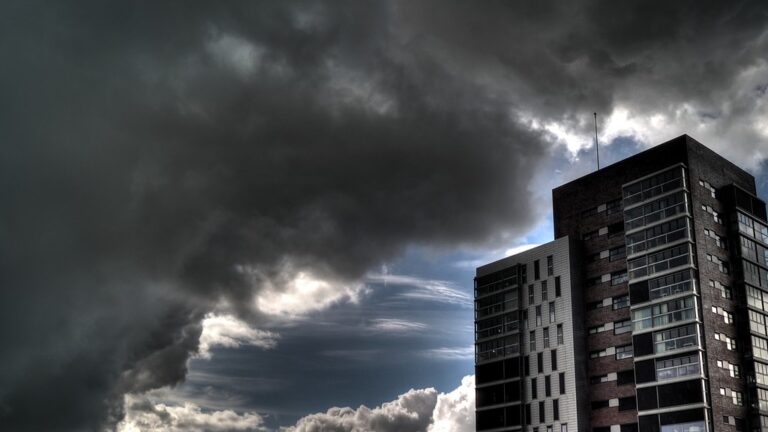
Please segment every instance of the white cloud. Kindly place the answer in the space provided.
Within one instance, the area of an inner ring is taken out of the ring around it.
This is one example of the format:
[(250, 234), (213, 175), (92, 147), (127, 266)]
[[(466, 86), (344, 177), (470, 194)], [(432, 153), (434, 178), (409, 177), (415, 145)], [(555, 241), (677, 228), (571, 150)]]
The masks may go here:
[(473, 375), (463, 377), (460, 387), (449, 393), (439, 395), (433, 413), (433, 423), (428, 427), (428, 432), (475, 432), (475, 380)]
[(255, 305), (260, 311), (272, 315), (281, 316), (285, 318), (295, 318), (316, 311), (324, 310), (337, 303), (346, 302), (357, 303), (366, 290), (362, 284), (333, 282), (314, 277), (310, 272), (298, 271), (292, 278), (281, 284), (265, 278), (261, 277), (261, 281), (264, 286), (255, 299)]
[(370, 283), (379, 283), (406, 286), (412, 287), (412, 290), (400, 294), (401, 297), (438, 302), (456, 304), (468, 307), (472, 305), (472, 299), (468, 294), (462, 291), (458, 285), (452, 282), (448, 281), (432, 279), (427, 279), (404, 275), (382, 274), (375, 274), (371, 273), (366, 277), (366, 281)]
[(221, 315), (207, 314), (202, 323), (203, 328), (199, 343), (199, 356), (207, 359), (211, 358), (211, 348), (217, 347), (232, 348), (237, 348), (241, 346), (254, 346), (266, 349), (270, 349), (275, 347), (279, 336), (272, 332), (256, 329), (251, 327), (245, 322), (231, 315)]
[(448, 393), (439, 393), (433, 388), (417, 390), (412, 389), (391, 402), (386, 403), (372, 409), (362, 405), (358, 409), (333, 407), (324, 413), (311, 414), (300, 419), (294, 426), (282, 428), (281, 432), (474, 432), (475, 428), (474, 410), (475, 406), (474, 376), (463, 377), (461, 386)]
[(117, 432), (213, 432), (236, 431), (267, 431), (263, 424), (263, 419), (258, 413), (248, 412), (239, 414), (231, 410), (224, 410), (214, 411), (204, 410), (192, 403), (187, 403), (177, 406), (171, 406), (163, 404), (155, 404), (149, 399), (145, 397), (132, 395), (125, 395), (125, 402), (126, 415), (124, 420), (117, 425)]
[(302, 418), (293, 427), (283, 428), (283, 432), (424, 432), (429, 426), (438, 395), (437, 391), (432, 388), (417, 390), (412, 389), (401, 395), (394, 401), (385, 403), (378, 407), (371, 409), (365, 406), (354, 409), (348, 407), (342, 408), (334, 407), (323, 413), (312, 414)]
[(396, 319), (373, 319), (371, 322), (370, 329), (380, 332), (387, 333), (417, 333), (427, 329), (428, 327), (426, 324), (418, 322)]

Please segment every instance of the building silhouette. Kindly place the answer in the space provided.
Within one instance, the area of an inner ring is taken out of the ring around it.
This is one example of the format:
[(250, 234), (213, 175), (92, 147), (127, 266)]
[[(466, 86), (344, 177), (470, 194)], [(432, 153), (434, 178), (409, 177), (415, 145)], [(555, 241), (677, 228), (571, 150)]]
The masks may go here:
[(756, 197), (755, 181), (751, 175), (688, 136), (684, 135), (573, 181), (553, 190), (554, 242), (478, 268), (475, 283), (477, 431), (701, 432), (706, 431), (768, 431), (768, 226), (765, 203)]

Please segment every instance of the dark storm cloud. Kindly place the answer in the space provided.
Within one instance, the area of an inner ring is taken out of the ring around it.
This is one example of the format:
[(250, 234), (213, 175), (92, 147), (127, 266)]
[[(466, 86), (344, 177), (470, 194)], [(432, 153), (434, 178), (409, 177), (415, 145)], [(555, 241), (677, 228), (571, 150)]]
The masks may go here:
[[(735, 77), (766, 51), (764, 3), (708, 6), (699, 2), (630, 5), (521, 3), (326, 3), (247, 2), (205, 3), (5, 2), (0, 13), (0, 95), (0, 186), (0, 336), (6, 350), (0, 361), (0, 426), (16, 430), (76, 430), (101, 428), (122, 416), (122, 394), (176, 383), (184, 378), (187, 357), (197, 350), (201, 317), (222, 300), (246, 313), (259, 281), (272, 281), (279, 288), (288, 271), (305, 271), (333, 281), (353, 280), (410, 244), (445, 246), (486, 240), (498, 232), (523, 230), (535, 217), (526, 187), (550, 145), (538, 131), (526, 128), (525, 116), (577, 124), (582, 111), (609, 110), (618, 95), (637, 94), (640, 107), (726, 93)], [(749, 115), (749, 103), (727, 115)]]

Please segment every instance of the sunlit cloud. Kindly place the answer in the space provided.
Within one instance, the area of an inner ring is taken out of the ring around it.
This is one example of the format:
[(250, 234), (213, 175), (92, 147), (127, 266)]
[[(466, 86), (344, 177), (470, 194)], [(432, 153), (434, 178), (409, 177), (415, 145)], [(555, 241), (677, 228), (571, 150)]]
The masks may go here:
[(218, 347), (223, 348), (237, 348), (243, 346), (253, 346), (265, 349), (270, 349), (275, 347), (279, 336), (275, 333), (257, 329), (251, 327), (245, 322), (231, 315), (216, 315), (209, 313), (202, 322), (203, 330), (200, 337), (199, 356), (206, 359), (210, 359), (212, 355), (211, 349)]

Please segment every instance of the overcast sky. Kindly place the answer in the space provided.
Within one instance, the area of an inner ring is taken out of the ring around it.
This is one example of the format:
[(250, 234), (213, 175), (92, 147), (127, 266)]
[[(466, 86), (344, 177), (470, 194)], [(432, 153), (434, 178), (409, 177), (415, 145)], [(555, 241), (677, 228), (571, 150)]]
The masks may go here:
[(594, 170), (593, 112), (597, 112), (601, 160), (608, 164), (685, 133), (755, 174), (760, 195), (768, 197), (768, 3), (687, 1), (558, 2), (340, 1), (115, 2), (10, 0), (0, 3), (0, 307), (0, 430), (234, 431), (473, 431), (472, 279), (475, 266), (552, 239), (551, 188)]

